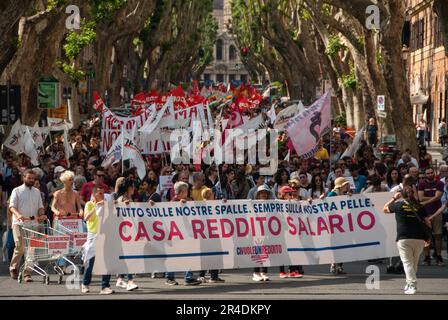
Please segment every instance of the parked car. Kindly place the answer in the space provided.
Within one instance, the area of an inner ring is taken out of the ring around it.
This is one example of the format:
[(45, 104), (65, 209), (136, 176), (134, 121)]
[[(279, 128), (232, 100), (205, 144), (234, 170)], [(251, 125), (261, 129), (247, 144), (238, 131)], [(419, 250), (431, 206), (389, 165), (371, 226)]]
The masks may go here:
[(377, 147), (377, 156), (381, 157), (390, 156), (394, 156), (400, 151), (397, 149), (396, 136), (394, 135), (388, 135), (381, 138)]

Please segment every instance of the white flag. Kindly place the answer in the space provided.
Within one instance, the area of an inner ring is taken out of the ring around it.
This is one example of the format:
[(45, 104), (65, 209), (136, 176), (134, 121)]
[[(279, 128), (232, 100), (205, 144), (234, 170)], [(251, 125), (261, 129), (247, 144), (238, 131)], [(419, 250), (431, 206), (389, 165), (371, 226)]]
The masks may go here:
[[(261, 114), (256, 117), (249, 120), (245, 121), (244, 122), (243, 126), (239, 127), (244, 131), (248, 131), (250, 129), (256, 130), (261, 128), (264, 122), (263, 119), (263, 115)], [(242, 119), (246, 120), (244, 118)]]
[(165, 104), (161, 110), (157, 112), (155, 109), (155, 105), (152, 105), (150, 109), (152, 110), (151, 116), (150, 116), (139, 130), (139, 131), (149, 135), (157, 128), (161, 120), (165, 113), (167, 108), (173, 104), (173, 97), (169, 97), (168, 101)]
[(15, 151), (17, 155), (24, 152), (24, 146), (23, 131), (20, 119), (16, 121), (16, 122), (13, 126), (9, 135), (4, 142), (4, 146)]
[(263, 99), (266, 99), (270, 97), (271, 90), (271, 86), (267, 86), (269, 87), (267, 88), (266, 89), (263, 93), (262, 95)]
[(363, 137), (364, 131), (364, 126), (355, 136), (352, 142), (349, 147), (348, 147), (340, 158), (342, 159), (345, 157), (351, 157), (356, 153), (359, 148)]
[(285, 161), (290, 161), (290, 150), (288, 150), (288, 152), (284, 160)]
[(43, 147), (46, 140), (50, 131), (50, 127), (39, 127), (39, 125), (37, 121), (33, 127), (28, 127), (29, 130), (34, 141), (35, 146), (38, 150), (39, 149)]
[(34, 166), (38, 166), (39, 164), (38, 158), (38, 154), (35, 146), (33, 138), (30, 132), (29, 127), (25, 126), (21, 126), (24, 131), (23, 139), (24, 143), (24, 154), (28, 156), (31, 160), (31, 162)]
[(282, 110), (276, 115), (276, 119), (274, 125), (274, 129), (276, 129), (280, 131), (284, 131), (285, 128), (290, 119), (291, 119), (300, 113), (300, 107), (297, 105), (292, 105)]
[(272, 124), (274, 124), (276, 119), (276, 115), (275, 106), (274, 103), (271, 107), (271, 109), (266, 113), (267, 115), (270, 119)]
[(298, 114), (299, 114), (306, 110), (305, 106), (303, 104), (301, 100), (298, 105)]
[(120, 136), (116, 139), (111, 147), (108, 151), (101, 165), (103, 168), (107, 168), (113, 164), (118, 162), (121, 158), (122, 152), (122, 138), (120, 133)]
[(101, 166), (105, 168), (109, 167), (111, 165), (116, 163), (122, 159), (123, 161), (128, 160), (132, 160), (132, 166), (136, 167), (139, 178), (143, 180), (146, 174), (146, 167), (145, 162), (141, 154), (140, 150), (134, 140), (133, 134), (130, 134), (125, 128), (117, 139), (116, 139), (106, 155)]
[(71, 146), (69, 142), (68, 135), (68, 131), (66, 130), (64, 130), (64, 147), (65, 155), (67, 162), (68, 166), (70, 166), (70, 164), (69, 160), (73, 155), (73, 151)]
[(137, 172), (140, 179), (143, 180), (146, 174), (146, 167), (145, 162), (137, 145), (128, 137), (125, 140), (124, 148), (123, 153), (123, 160), (128, 160), (128, 159), (132, 161), (132, 165), (137, 168)]

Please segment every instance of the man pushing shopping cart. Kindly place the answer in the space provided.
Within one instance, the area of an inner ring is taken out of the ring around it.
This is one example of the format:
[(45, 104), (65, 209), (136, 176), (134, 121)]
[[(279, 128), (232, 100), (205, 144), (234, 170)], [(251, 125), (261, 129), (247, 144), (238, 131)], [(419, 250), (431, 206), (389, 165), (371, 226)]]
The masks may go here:
[[(25, 244), (24, 235), (22, 228), (24, 224), (29, 228), (36, 228), (39, 222), (44, 222), (47, 218), (45, 213), (40, 191), (32, 185), (34, 185), (36, 176), (33, 170), (26, 170), (23, 176), (23, 184), (12, 191), (9, 204), (9, 208), (12, 213), (12, 228), (15, 247), (10, 266), (10, 274), (12, 278), (16, 280), (18, 279), (20, 262), (24, 253), (24, 248)], [(24, 272), (24, 282), (32, 282), (31, 273), (27, 265), (25, 265)]]

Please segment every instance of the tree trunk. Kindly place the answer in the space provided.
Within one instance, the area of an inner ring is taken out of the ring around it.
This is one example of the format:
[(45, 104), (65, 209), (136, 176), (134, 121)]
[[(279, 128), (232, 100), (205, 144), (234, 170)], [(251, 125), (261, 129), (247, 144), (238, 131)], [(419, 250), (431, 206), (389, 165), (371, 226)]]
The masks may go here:
[(384, 74), (390, 96), (390, 104), (386, 103), (386, 110), (392, 117), (392, 121), (396, 130), (397, 143), (400, 150), (410, 149), (414, 156), (417, 156), (417, 152), (416, 131), (412, 117), (412, 112), (409, 89), (406, 76), (405, 67), (402, 58), (402, 48), (401, 43), (402, 29), (404, 24), (405, 10), (405, 4), (400, 0), (389, 0), (389, 7), (390, 13), (393, 18), (383, 32), (380, 42), (382, 49), (384, 64)]
[[(65, 21), (66, 17), (63, 13), (63, 8), (56, 8), (49, 12), (41, 12), (32, 17), (24, 17), (20, 19), (21, 40), (21, 45), (11, 61), (3, 72), (1, 79), (3, 83), (11, 79), (13, 84), (21, 85), (22, 123), (32, 126), (39, 119), (40, 111), (37, 107), (37, 88), (39, 79), (43, 76), (54, 76), (55, 61), (59, 56), (60, 46), (65, 34)], [(80, 5), (79, 1), (74, 2)]]

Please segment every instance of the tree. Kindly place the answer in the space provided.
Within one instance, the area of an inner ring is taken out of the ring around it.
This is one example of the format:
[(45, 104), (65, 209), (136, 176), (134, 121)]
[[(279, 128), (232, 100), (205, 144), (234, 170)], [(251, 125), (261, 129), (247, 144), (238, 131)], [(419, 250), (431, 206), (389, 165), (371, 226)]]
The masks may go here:
[[(260, 65), (267, 69), (271, 67), (283, 78), (293, 77), (300, 73), (304, 75), (304, 80), (310, 83), (310, 89), (325, 78), (330, 80), (336, 97), (336, 113), (345, 114), (348, 125), (360, 129), (369, 117), (376, 117), (376, 109), (375, 102), (378, 95), (386, 95), (386, 111), (389, 116), (383, 121), (385, 133), (396, 134), (398, 145), (402, 150), (409, 148), (415, 152), (417, 148), (415, 139), (408, 139), (415, 135), (408, 88), (401, 50), (401, 37), (404, 24), (405, 6), (402, 0), (379, 1), (363, 0), (297, 0), (271, 1), (253, 0), (249, 1), (233, 0), (232, 5), (232, 30), (237, 37), (238, 45), (250, 48), (254, 52), (246, 62), (248, 68), (260, 69)], [(377, 5), (381, 11), (382, 25), (381, 30), (368, 30), (365, 26), (366, 17), (365, 9), (370, 5)], [(306, 94), (306, 87), (301, 87), (302, 94)], [(299, 73), (294, 69), (295, 65), (300, 67)], [(295, 42), (299, 50), (292, 45)]]

